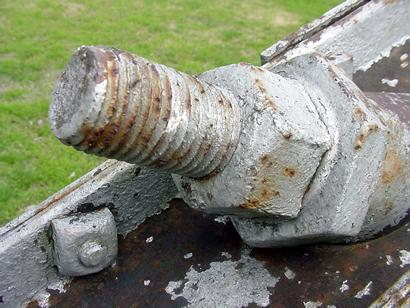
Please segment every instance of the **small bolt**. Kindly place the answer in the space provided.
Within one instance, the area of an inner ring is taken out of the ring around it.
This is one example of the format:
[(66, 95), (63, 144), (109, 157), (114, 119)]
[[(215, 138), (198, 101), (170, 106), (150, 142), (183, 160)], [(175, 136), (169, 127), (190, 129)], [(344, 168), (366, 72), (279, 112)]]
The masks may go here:
[(49, 113), (50, 125), (55, 135), (63, 142), (88, 153), (164, 170), (195, 178), (205, 177), (223, 170), (233, 154), (239, 139), (240, 127), (240, 110), (234, 96), (229, 92), (188, 75), (149, 61), (126, 52), (111, 48), (90, 46), (81, 48), (74, 55), (55, 86)]
[(94, 241), (87, 241), (81, 246), (79, 251), (78, 256), (82, 264), (88, 267), (93, 267), (97, 266), (101, 264), (105, 261), (107, 254), (107, 247), (100, 244)]

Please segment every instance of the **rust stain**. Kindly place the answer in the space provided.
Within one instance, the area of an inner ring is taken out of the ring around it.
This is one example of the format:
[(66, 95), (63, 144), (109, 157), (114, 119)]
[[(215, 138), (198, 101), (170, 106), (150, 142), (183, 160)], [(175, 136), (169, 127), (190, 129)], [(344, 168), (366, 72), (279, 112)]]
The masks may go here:
[(358, 107), (354, 109), (354, 114), (355, 118), (361, 121), (365, 121), (367, 118), (366, 113), (360, 108)]
[(290, 132), (288, 131), (283, 133), (283, 138), (287, 140), (289, 140), (292, 136), (293, 134)]
[(280, 192), (276, 190), (275, 185), (274, 179), (272, 175), (274, 170), (273, 169), (277, 167), (275, 166), (271, 156), (267, 154), (260, 157), (261, 168), (254, 171), (252, 187), (247, 198), (245, 202), (239, 205), (239, 208), (246, 209), (259, 209), (263, 208), (268, 204), (275, 198), (280, 196)]
[(354, 148), (355, 150), (359, 150), (363, 147), (364, 143), (370, 134), (371, 134), (378, 131), (379, 127), (375, 124), (370, 124), (372, 125), (367, 126), (365, 130), (361, 133), (359, 135), (355, 143)]
[(271, 99), (267, 97), (264, 102), (266, 106), (274, 111), (276, 111), (277, 107), (276, 103)]
[(382, 171), (381, 179), (382, 183), (386, 185), (391, 183), (395, 181), (397, 177), (401, 174), (404, 166), (399, 154), (394, 150), (390, 149), (391, 150), (388, 150), (385, 156), (384, 163)]
[(264, 94), (266, 93), (266, 89), (262, 83), (259, 79), (255, 79), (255, 86)]
[(388, 200), (386, 200), (384, 204), (385, 213), (384, 214), (386, 215), (393, 209), (394, 205), (392, 201)]
[(261, 162), (264, 167), (268, 167), (272, 166), (273, 162), (272, 163), (270, 156), (268, 154), (264, 154), (266, 155), (263, 155), (260, 159)]
[(283, 174), (284, 176), (289, 177), (294, 177), (296, 175), (296, 171), (295, 169), (291, 167), (288, 167), (284, 169)]

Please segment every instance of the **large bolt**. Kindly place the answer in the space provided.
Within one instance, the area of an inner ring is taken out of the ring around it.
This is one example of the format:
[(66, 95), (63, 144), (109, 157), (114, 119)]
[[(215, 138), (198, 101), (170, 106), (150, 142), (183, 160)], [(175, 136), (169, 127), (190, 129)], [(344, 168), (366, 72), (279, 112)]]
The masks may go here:
[(70, 62), (56, 84), (49, 112), (50, 126), (57, 137), (63, 142), (85, 152), (138, 164), (154, 167), (182, 175), (197, 178), (211, 175), (222, 170), (231, 157), (238, 143), (240, 128), (240, 113), (236, 100), (229, 92), (167, 67), (116, 49), (103, 47), (82, 47), (73, 56)]

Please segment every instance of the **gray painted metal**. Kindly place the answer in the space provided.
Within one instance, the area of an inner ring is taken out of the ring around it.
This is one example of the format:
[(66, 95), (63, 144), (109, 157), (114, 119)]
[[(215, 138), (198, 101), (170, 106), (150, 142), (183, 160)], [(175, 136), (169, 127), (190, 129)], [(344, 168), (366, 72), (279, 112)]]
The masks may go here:
[(167, 202), (175, 197), (177, 192), (170, 175), (156, 172), (127, 163), (108, 160), (76, 181), (0, 229), (0, 271), (2, 279), (0, 281), (0, 294), (4, 306), (9, 307), (23, 306), (25, 302), (34, 297), (44, 300), (50, 294), (41, 292), (48, 287), (61, 289), (63, 284), (69, 281), (69, 277), (59, 276), (55, 266), (53, 254), (53, 244), (50, 224), (54, 219), (70, 216), (76, 213), (92, 212), (97, 209), (107, 207), (113, 213), (117, 227), (118, 234), (124, 236), (129, 232), (138, 227), (146, 218), (159, 212), (168, 206)]
[[(318, 115), (327, 132), (330, 144), (310, 182), (309, 189), (303, 196), (297, 219), (290, 223), (279, 216), (292, 216), (292, 212), (275, 214), (265, 211), (240, 208), (239, 215), (250, 216), (269, 215), (271, 224), (262, 222), (267, 218), (234, 218), (235, 225), (245, 240), (262, 246), (287, 244), (282, 240), (287, 237), (292, 239), (291, 244), (321, 240), (362, 239), (372, 235), (387, 225), (396, 225), (404, 215), (409, 203), (409, 144), (408, 129), (396, 118), (387, 111), (382, 111), (348, 80), (352, 72), (366, 71), (368, 67), (386, 57), (394, 46), (401, 46), (407, 38), (409, 2), (403, 0), (388, 1), (349, 1), (328, 13), (312, 27), (301, 29), (298, 33), (307, 32), (296, 40), (285, 44), (268, 58), (272, 61), (261, 68), (244, 65), (229, 66), (205, 73), (201, 76), (202, 82), (214, 77), (221, 80), (211, 82), (224, 84), (228, 90), (214, 86), (216, 93), (227, 93), (230, 97), (229, 101), (248, 106), (240, 110), (241, 130), (258, 123), (248, 124), (241, 114), (254, 114), (254, 117), (283, 116), (274, 114), (271, 110), (252, 110), (251, 104), (263, 104), (263, 90), (253, 87), (254, 97), (239, 97), (241, 89), (235, 86), (234, 76), (227, 76), (229, 71), (245, 75), (243, 85), (255, 81), (255, 76), (263, 76), (261, 83), (275, 79), (288, 80), (299, 90), (295, 95), (314, 95), (302, 103), (315, 105), (316, 111), (308, 115), (314, 119)], [(56, 274), (49, 223), (54, 219), (107, 207), (114, 215), (119, 234), (124, 236), (139, 225), (147, 217), (166, 207), (166, 202), (178, 194), (171, 175), (120, 162), (108, 161), (102, 165), (37, 206), (31, 208), (21, 216), (0, 230), (0, 272), (3, 276), (0, 282), (0, 298), (7, 307), (20, 306), (34, 296), (42, 302), (49, 295), (41, 291), (48, 287), (61, 289), (61, 284), (69, 280)], [(318, 192), (328, 185), (327, 198), (333, 203), (332, 194), (343, 185), (346, 200), (335, 199), (347, 205), (357, 194), (361, 199), (358, 218), (354, 217), (356, 209), (335, 207), (313, 210), (304, 205), (316, 199), (326, 204)], [(193, 207), (204, 207), (198, 202), (189, 200), (187, 191), (180, 185), (184, 179), (174, 175), (182, 194)], [(339, 158), (351, 175), (335, 172), (339, 163), (332, 164), (332, 155)], [(392, 197), (395, 205), (394, 210), (386, 212), (384, 196)], [(318, 218), (336, 237), (330, 236), (313, 223)], [(381, 176), (375, 182), (371, 182), (375, 175), (371, 168), (380, 176), (386, 175), (387, 183), (383, 183)], [(217, 208), (232, 211), (236, 216), (238, 206)], [(352, 219), (359, 221), (361, 226), (348, 226)], [(303, 124), (303, 116), (295, 116), (297, 125)], [(210, 182), (223, 174), (224, 172), (205, 179)], [(275, 95), (276, 88), (268, 88), (267, 94)], [(286, 97), (278, 103), (279, 109), (286, 104)], [(335, 102), (338, 98), (346, 103), (338, 107)], [(361, 108), (365, 117), (359, 112), (351, 113), (357, 107)], [(368, 153), (376, 162), (374, 167), (370, 158), (362, 153)], [(387, 19), (391, 28), (379, 21)], [(282, 137), (291, 139), (292, 135), (286, 132)], [(296, 213), (296, 202), (289, 207)], [(362, 192), (370, 198), (366, 204)], [(190, 79), (195, 84), (192, 91), (196, 93), (198, 85)], [(328, 181), (332, 171), (335, 181)], [(346, 73), (331, 64), (340, 65)], [(227, 182), (220, 182), (222, 191)], [(374, 144), (376, 152), (368, 151)], [(349, 168), (349, 158), (355, 161)], [(378, 129), (369, 129), (375, 123)], [(347, 153), (340, 151), (346, 145)], [(331, 72), (336, 80), (330, 81)], [(114, 132), (116, 128), (112, 127), (107, 132)], [(199, 196), (206, 192), (195, 192)], [(208, 210), (213, 212), (212, 203)], [(312, 82), (317, 81), (323, 88)], [(127, 73), (134, 68), (126, 68)], [(313, 52), (322, 55), (309, 55)], [(241, 143), (238, 138), (238, 150)], [(385, 142), (384, 147), (378, 142)], [(339, 141), (341, 146), (335, 146)]]
[[(218, 169), (208, 168), (197, 170), (190, 176), (185, 169), (176, 170), (173, 178), (184, 201), (192, 207), (206, 212), (230, 215), (240, 235), (247, 244), (258, 247), (271, 247), (328, 241), (337, 242), (368, 239), (389, 225), (400, 222), (410, 207), (409, 156), (410, 129), (394, 115), (383, 110), (369, 100), (350, 78), (359, 62), (364, 63), (363, 54), (346, 54), (347, 49), (337, 49), (326, 58), (310, 49), (303, 49), (285, 60), (281, 58), (262, 68), (241, 64), (218, 68), (200, 75), (196, 82), (218, 90), (217, 95), (211, 91), (199, 91), (204, 95), (192, 101), (207, 102), (207, 118), (211, 123), (227, 108), (233, 111), (232, 117), (224, 116), (215, 122), (235, 133), (235, 138), (223, 139), (226, 151), (217, 155)], [(144, 142), (144, 133), (139, 141), (129, 141), (121, 129), (112, 131), (111, 127), (121, 125), (104, 104), (94, 105), (102, 97), (118, 109), (122, 102), (121, 95), (108, 95), (105, 99), (106, 88), (115, 93), (132, 91), (132, 84), (128, 81), (110, 84), (110, 79), (138, 79), (139, 60), (129, 62), (129, 76), (120, 69), (97, 74), (112, 65), (107, 55), (112, 53), (133, 59), (137, 57), (121, 51), (94, 47), (84, 47), (76, 53), (57, 84), (50, 110), (50, 120), (58, 138), (78, 149), (134, 162), (135, 152), (147, 157), (144, 145), (150, 147), (151, 134)], [(141, 92), (148, 97), (132, 98), (128, 103), (137, 107), (121, 111), (125, 116), (156, 103), (167, 104), (163, 96), (157, 100), (148, 90)], [(94, 110), (100, 117), (98, 121), (90, 123), (85, 115), (74, 113), (64, 114), (64, 110), (72, 110), (72, 105)], [(373, 24), (373, 14), (379, 15), (380, 9), (378, 3), (369, 5), (368, 12), (358, 14), (369, 26)], [(161, 127), (165, 141), (174, 124), (157, 117), (150, 125)], [(191, 156), (190, 165), (200, 167), (203, 162), (201, 157), (214, 156), (210, 143), (204, 154)], [(185, 100), (177, 95), (172, 95), (172, 108), (185, 108)], [(162, 66), (162, 79), (173, 80), (178, 73)], [(404, 178), (395, 174), (386, 179), (393, 163), (399, 165)], [(398, 1), (395, 8), (393, 4), (385, 11), (389, 14), (410, 6)], [(403, 35), (401, 28), (394, 27), (389, 39), (390, 43)], [(145, 82), (148, 89), (155, 88), (158, 78), (147, 75)], [(131, 131), (143, 126), (145, 121), (143, 117), (129, 123)], [(196, 148), (196, 138), (203, 141), (203, 130), (195, 130), (192, 148)], [(166, 159), (160, 164), (151, 166), (160, 169), (176, 162)], [(343, 33), (342, 38), (358, 35), (358, 30), (349, 28), (348, 34)], [(385, 215), (387, 201), (394, 204), (394, 210)], [(79, 80), (99, 80), (99, 83), (78, 84)], [(113, 153), (110, 149), (121, 138), (125, 138), (124, 144), (119, 143)], [(123, 158), (117, 154), (126, 151), (133, 153)], [(220, 95), (231, 98), (224, 105)], [(220, 150), (221, 145), (218, 141), (215, 146)], [(125, 89), (121, 89), (121, 83), (125, 83)]]
[(80, 276), (98, 272), (105, 268), (113, 263), (117, 255), (117, 233), (115, 221), (113, 215), (107, 208), (104, 208), (93, 212), (83, 214), (81, 213), (61, 218), (54, 219), (51, 223), (54, 248), (54, 261), (61, 275), (72, 276)]
[[(409, 193), (410, 189), (409, 172), (410, 161), (409, 148), (409, 129), (396, 116), (381, 109), (366, 97), (342, 71), (318, 55), (309, 54), (293, 58), (284, 64), (280, 64), (272, 69), (280, 74), (301, 82), (320, 103), (317, 107), (332, 137), (332, 146), (323, 157), (321, 164), (303, 199), (303, 208), (296, 219), (284, 221), (278, 221), (263, 219), (256, 221), (249, 219), (233, 218), (234, 223), (241, 236), (249, 245), (261, 247), (291, 245), (328, 240), (333, 242), (368, 239), (389, 225), (395, 225), (405, 216), (410, 204)], [(394, 205), (394, 211), (386, 216), (386, 199)], [(400, 164), (400, 174), (391, 170), (391, 164)], [(387, 218), (392, 214), (395, 219)]]

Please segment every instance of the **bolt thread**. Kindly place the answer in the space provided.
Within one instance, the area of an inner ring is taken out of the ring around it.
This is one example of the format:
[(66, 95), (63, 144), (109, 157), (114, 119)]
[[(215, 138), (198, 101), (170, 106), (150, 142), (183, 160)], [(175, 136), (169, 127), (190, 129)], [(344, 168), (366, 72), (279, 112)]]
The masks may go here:
[(240, 126), (240, 113), (234, 97), (226, 91), (183, 73), (178, 72), (163, 65), (156, 64), (126, 52), (106, 47), (82, 47), (74, 55), (56, 85), (49, 113), (50, 124), (54, 133), (63, 142), (88, 153), (164, 170), (186, 176), (197, 178), (208, 176), (223, 169), (235, 150), (239, 138)]

